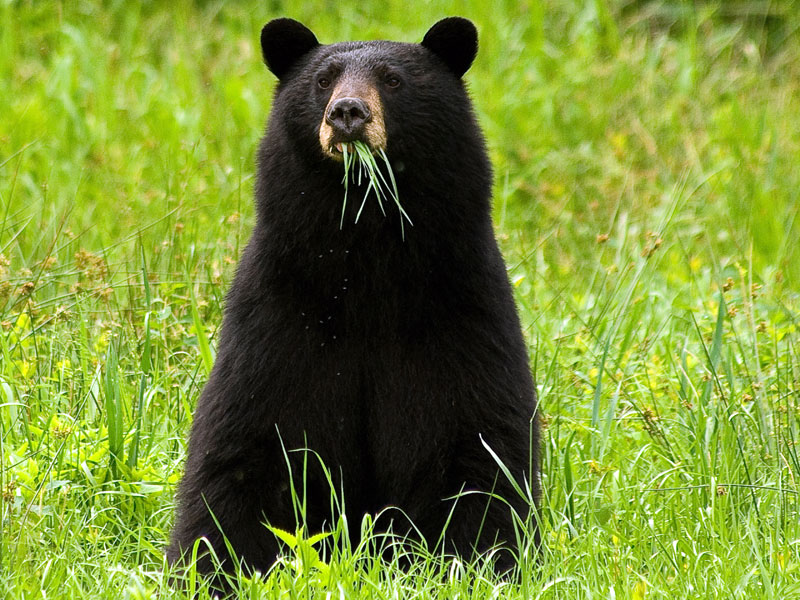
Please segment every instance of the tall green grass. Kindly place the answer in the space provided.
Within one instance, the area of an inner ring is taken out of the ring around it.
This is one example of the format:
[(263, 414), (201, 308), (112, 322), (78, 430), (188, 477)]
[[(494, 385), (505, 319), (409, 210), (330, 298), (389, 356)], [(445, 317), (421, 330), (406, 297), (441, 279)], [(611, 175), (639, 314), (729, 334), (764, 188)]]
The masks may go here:
[(449, 13), (469, 16), (479, 27), (482, 51), (466, 77), (495, 165), (495, 219), (530, 346), (544, 421), (540, 559), (523, 565), (519, 583), (495, 578), (483, 561), (471, 566), (425, 555), (407, 571), (385, 562), (366, 545), (332, 556), (323, 552), (315, 569), (298, 569), (291, 562), (314, 542), (310, 531), (286, 546), (286, 560), (264, 581), (243, 581), (243, 597), (356, 597), (787, 598), (800, 594), (798, 413), (800, 281), (800, 136), (800, 18), (792, 3), (650, 1), (434, 2), (409, 12), (407, 3), (384, 0), (369, 5), (172, 3), (0, 3), (0, 464), (0, 590), (6, 598), (172, 598), (162, 555), (194, 403), (212, 362), (224, 293), (253, 222), (252, 185), (255, 152), (275, 82), (260, 62), (258, 30), (270, 18), (287, 14), (308, 23), (322, 41), (381, 38), (418, 41), (433, 22)]

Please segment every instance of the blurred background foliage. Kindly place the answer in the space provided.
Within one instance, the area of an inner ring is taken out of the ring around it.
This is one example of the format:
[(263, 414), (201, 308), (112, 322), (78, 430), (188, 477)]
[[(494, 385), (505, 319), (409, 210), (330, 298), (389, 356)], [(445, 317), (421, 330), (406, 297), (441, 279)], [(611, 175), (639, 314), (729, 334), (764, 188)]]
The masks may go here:
[[(174, 237), (172, 229), (179, 220), (189, 229), (196, 252), (239, 243), (242, 227), (219, 229), (235, 212), (249, 224), (254, 149), (263, 129), (275, 81), (259, 61), (258, 32), (265, 19), (286, 13), (310, 24), (322, 41), (381, 38), (417, 41), (436, 18), (456, 12), (473, 18), (480, 29), (481, 52), (467, 79), (496, 164), (496, 204), (499, 228), (515, 238), (514, 246), (535, 247), (547, 235), (542, 257), (547, 267), (568, 274), (597, 259), (594, 240), (606, 233), (615, 246), (614, 230), (624, 217), (627, 230), (644, 245), (660, 214), (682, 196), (671, 239), (696, 248), (706, 262), (752, 261), (760, 277), (772, 277), (779, 271), (796, 284), (800, 271), (797, 212), (799, 192), (797, 17), (792, 2), (614, 2), (600, 1), (501, 2), (488, 11), (480, 2), (425, 2), (412, 12), (404, 1), (355, 4), (329, 2), (247, 4), (206, 2), (2, 3), (1, 84), (6, 106), (0, 119), (0, 156), (5, 235), (15, 243), (4, 254), (17, 265), (44, 260), (52, 243), (69, 258), (81, 247), (106, 250), (139, 236), (149, 250)], [(680, 269), (688, 264), (676, 243), (672, 262)]]

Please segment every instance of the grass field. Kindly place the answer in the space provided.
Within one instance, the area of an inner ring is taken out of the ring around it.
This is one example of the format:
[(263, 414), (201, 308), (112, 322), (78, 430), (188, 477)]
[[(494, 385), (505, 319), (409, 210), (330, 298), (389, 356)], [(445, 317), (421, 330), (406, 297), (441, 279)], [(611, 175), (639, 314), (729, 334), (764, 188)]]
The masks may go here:
[(443, 564), (431, 557), (405, 572), (357, 548), (310, 570), (287, 561), (265, 582), (243, 582), (242, 598), (337, 598), (787, 598), (800, 597), (800, 331), (800, 12), (791, 0), (714, 2), (606, 0), (472, 1), (338, 3), (330, 2), (40, 2), (0, 0), (0, 512), (0, 598), (182, 598), (168, 586), (163, 557), (192, 409), (212, 363), (223, 297), (253, 222), (252, 190), (255, 148), (265, 122), (275, 81), (260, 62), (258, 30), (272, 16), (294, 16), (311, 26), (322, 41), (385, 38), (417, 42), (436, 19), (454, 13), (472, 18), (480, 29), (481, 51), (467, 78), (495, 165), (495, 221), (516, 293), (540, 392), (544, 432), (541, 561), (522, 564), (520, 586), (490, 576), (483, 565)]

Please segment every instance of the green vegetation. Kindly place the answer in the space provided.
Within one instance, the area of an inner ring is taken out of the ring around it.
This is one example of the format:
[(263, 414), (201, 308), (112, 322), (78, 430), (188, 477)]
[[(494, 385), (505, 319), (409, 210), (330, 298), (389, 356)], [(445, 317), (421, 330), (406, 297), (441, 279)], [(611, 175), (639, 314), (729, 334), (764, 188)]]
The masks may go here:
[(793, 1), (546, 0), (527, 3), (434, 0), (410, 11), (407, 1), (377, 0), (371, 3), (273, 2), (40, 2), (0, 0), (0, 492), (0, 595), (4, 598), (171, 598), (162, 556), (192, 408), (212, 362), (224, 293), (251, 226), (254, 154), (276, 83), (260, 62), (258, 31), (269, 18), (285, 14), (309, 23), (322, 41), (383, 38), (417, 41), (436, 19), (452, 13), (473, 18), (481, 33), (481, 52), (466, 77), (496, 165), (495, 217), (526, 331), (543, 404), (542, 550), (539, 564), (524, 563), (519, 587), (491, 576), (483, 565), (442, 565), (432, 556), (405, 572), (358, 547), (337, 557), (315, 557), (315, 538), (287, 535), (287, 559), (266, 582), (244, 582), (246, 597), (457, 597), (779, 599), (800, 596), (800, 455), (800, 333), (800, 15)]
[(392, 200), (401, 216), (401, 234), (404, 235), (404, 220), (412, 224), (410, 219), (402, 207), (393, 172), (388, 157), (383, 149), (379, 149), (379, 155), (385, 166), (386, 174), (382, 172), (376, 157), (365, 142), (358, 141), (341, 145), (344, 168), (343, 184), (344, 188), (344, 198), (342, 208), (342, 217), (340, 226), (343, 226), (347, 203), (347, 199), (350, 183), (361, 186), (362, 180), (367, 183), (367, 187), (356, 215), (355, 220), (357, 224), (370, 192), (374, 193), (382, 213), (386, 214), (383, 204), (384, 200)]

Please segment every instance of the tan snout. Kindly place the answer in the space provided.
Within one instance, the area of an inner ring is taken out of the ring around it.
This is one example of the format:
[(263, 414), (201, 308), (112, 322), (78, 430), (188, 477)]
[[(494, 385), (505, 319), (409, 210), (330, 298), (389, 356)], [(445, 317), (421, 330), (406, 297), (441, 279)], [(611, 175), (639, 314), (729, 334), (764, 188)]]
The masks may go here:
[(326, 155), (338, 160), (342, 160), (342, 146), (351, 142), (361, 141), (367, 144), (373, 153), (384, 150), (387, 142), (382, 105), (379, 93), (371, 84), (350, 77), (341, 79), (334, 89), (324, 111), (319, 130), (320, 147)]

